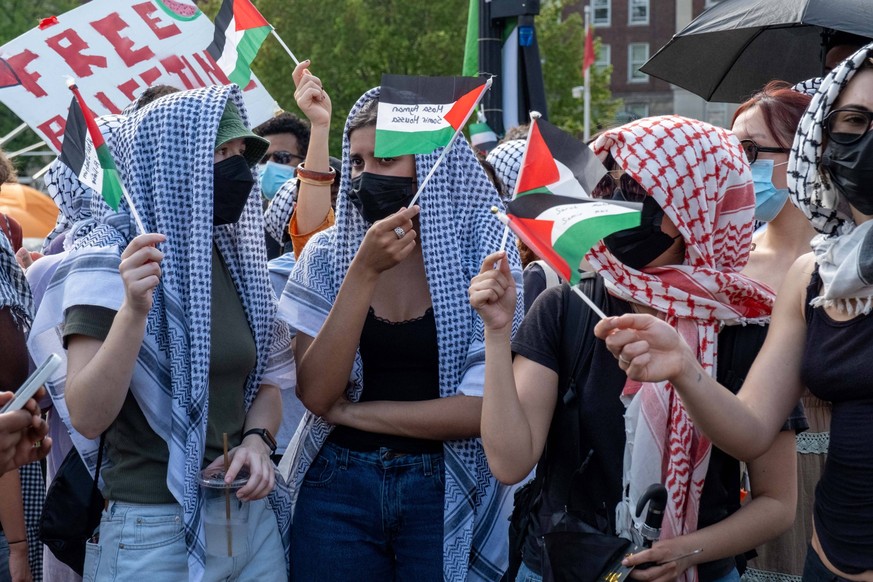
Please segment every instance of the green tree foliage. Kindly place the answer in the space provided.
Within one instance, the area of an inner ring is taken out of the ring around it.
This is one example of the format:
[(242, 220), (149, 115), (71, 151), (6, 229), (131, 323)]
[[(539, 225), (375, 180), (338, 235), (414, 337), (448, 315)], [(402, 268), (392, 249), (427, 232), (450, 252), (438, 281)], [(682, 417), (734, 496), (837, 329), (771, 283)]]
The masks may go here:
[[(573, 0), (544, 0), (540, 14), (536, 21), (537, 31), (543, 67), (543, 73), (547, 96), (548, 114), (550, 122), (581, 138), (584, 130), (583, 99), (574, 97), (571, 89), (583, 86), (584, 24), (579, 13), (574, 12), (564, 17), (567, 7), (577, 2)], [(604, 68), (591, 67), (589, 76), (591, 87), (591, 134), (613, 124), (616, 113), (621, 108), (621, 101), (612, 98), (609, 86), (612, 65)], [(600, 50), (600, 41), (595, 37), (595, 53)]]
[[(256, 0), (255, 4), (298, 58), (312, 60), (311, 71), (321, 79), (332, 100), (333, 114), (331, 133), (331, 152), (340, 152), (341, 134), (347, 113), (361, 94), (380, 83), (382, 73), (429, 75), (460, 75), (466, 20), (466, 0), (381, 0), (377, 1), (351, 0)], [(291, 75), (294, 64), (274, 38), (267, 38), (253, 65), (255, 72), (282, 108), (299, 114), (294, 99), (294, 87)], [(213, 19), (220, 6), (220, 0), (210, 0), (200, 6)]]

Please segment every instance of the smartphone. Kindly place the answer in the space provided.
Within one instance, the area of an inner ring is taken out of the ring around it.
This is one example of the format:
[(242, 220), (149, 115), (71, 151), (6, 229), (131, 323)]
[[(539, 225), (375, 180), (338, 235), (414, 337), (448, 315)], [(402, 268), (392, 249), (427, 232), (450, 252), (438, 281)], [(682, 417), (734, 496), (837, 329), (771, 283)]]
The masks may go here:
[(57, 369), (62, 360), (58, 355), (53, 353), (35, 370), (15, 393), (13, 398), (0, 409), (0, 414), (7, 412), (16, 411), (22, 408), (26, 403)]

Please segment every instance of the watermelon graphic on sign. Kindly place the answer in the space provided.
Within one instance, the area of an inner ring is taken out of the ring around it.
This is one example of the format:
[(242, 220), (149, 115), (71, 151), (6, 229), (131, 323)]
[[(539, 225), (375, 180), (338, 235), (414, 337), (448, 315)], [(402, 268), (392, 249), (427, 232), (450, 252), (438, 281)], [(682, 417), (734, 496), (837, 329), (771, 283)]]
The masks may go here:
[(155, 4), (159, 6), (164, 12), (176, 20), (185, 21), (191, 21), (198, 17), (201, 13), (200, 9), (196, 6), (175, 0), (154, 0)]

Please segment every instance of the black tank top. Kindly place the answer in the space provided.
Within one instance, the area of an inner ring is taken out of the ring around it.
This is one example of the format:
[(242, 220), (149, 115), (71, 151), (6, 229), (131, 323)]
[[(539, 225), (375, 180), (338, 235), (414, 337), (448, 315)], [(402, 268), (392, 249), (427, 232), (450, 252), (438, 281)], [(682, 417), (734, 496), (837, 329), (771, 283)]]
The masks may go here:
[(825, 468), (816, 490), (814, 505), (814, 523), (823, 550), (833, 565), (846, 573), (854, 574), (873, 569), (873, 375), (870, 364), (873, 359), (873, 315), (864, 315), (842, 322), (831, 319), (822, 308), (810, 308), (809, 301), (820, 293), (821, 281), (817, 268), (807, 289), (806, 317), (808, 330), (801, 372), (803, 381), (814, 396), (833, 403), (829, 450)]
[[(422, 317), (402, 322), (391, 322), (377, 317), (370, 307), (361, 335), (359, 347), (363, 364), (363, 391), (359, 401), (419, 401), (439, 398), (439, 359), (434, 312), (431, 306)], [(406, 453), (434, 453), (442, 451), (442, 442), (430, 440), (367, 432), (339, 425), (330, 435), (329, 442), (357, 451), (371, 451), (383, 447)]]

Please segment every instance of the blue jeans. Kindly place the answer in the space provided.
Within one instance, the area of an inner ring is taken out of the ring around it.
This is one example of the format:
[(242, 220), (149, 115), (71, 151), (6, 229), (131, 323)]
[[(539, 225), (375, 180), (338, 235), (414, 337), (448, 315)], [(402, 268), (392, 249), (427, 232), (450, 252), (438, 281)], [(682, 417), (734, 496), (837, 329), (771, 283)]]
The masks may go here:
[(516, 577), (515, 582), (543, 582), (542, 576), (534, 572), (522, 561), (520, 566)]
[(296, 505), (291, 540), (291, 563), (292, 579), (298, 581), (405, 581), (426, 582), (443, 580), (444, 471), (442, 454), (401, 454), (385, 448), (371, 452), (355, 452), (327, 442), (313, 462), (304, 479)]
[[(133, 581), (141, 579), (151, 582), (175, 582), (188, 579), (187, 551), (182, 520), (182, 508), (177, 504), (136, 504), (111, 502), (101, 516), (99, 544), (86, 544), (86, 554), (83, 582)], [(250, 502), (247, 541), (247, 547), (234, 557), (219, 557), (207, 555), (204, 581), (230, 580), (252, 580), (278, 582), (287, 581), (284, 551), (274, 513), (263, 499)]]
[(821, 559), (811, 545), (808, 545), (802, 578), (804, 582), (850, 582), (845, 578), (837, 575), (831, 572), (824, 564)]
[(0, 531), (0, 582), (4, 582), (11, 581), (11, 575), (9, 567), (10, 551), (7, 539), (4, 532)]

